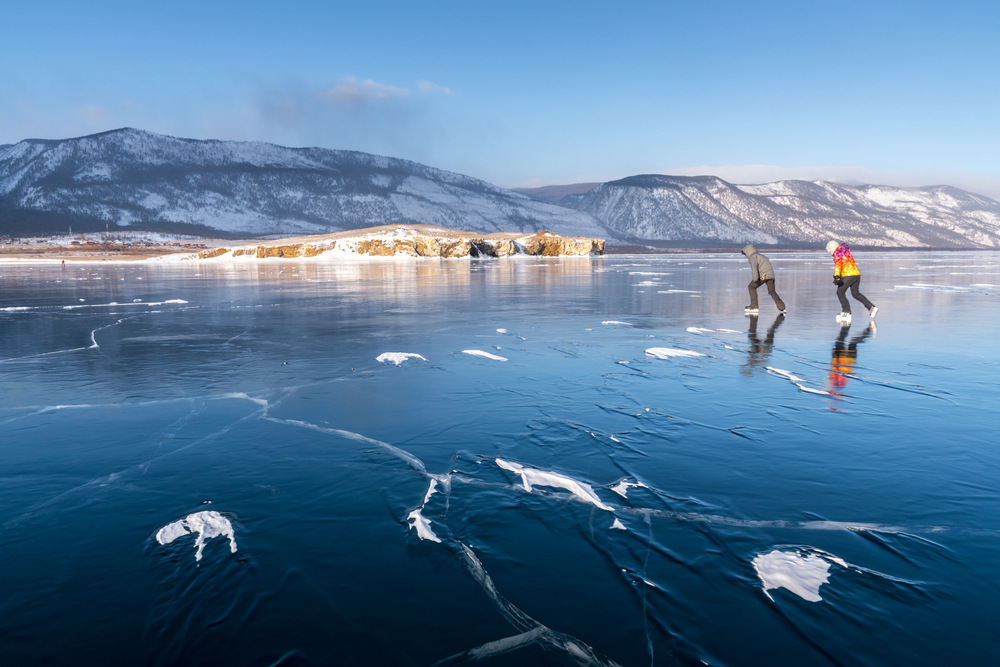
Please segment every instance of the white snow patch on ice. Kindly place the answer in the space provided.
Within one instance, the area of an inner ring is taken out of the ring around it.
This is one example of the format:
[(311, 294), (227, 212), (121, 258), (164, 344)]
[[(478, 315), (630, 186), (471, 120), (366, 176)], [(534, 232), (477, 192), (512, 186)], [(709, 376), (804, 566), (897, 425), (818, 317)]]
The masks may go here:
[(767, 554), (760, 554), (754, 558), (753, 564), (762, 583), (766, 595), (773, 600), (768, 592), (770, 589), (785, 588), (807, 601), (817, 602), (822, 600), (819, 590), (822, 585), (828, 582), (830, 562), (834, 562), (842, 566), (847, 566), (840, 558), (814, 553), (805, 553), (801, 550), (785, 551), (775, 549)]
[(629, 326), (633, 326), (632, 324), (621, 321), (610, 320), (606, 321), (602, 321), (602, 325), (616, 325)]
[(617, 517), (616, 517), (611, 527), (612, 529), (623, 530), (627, 530), (627, 528), (620, 521)]
[(589, 485), (560, 474), (528, 468), (516, 463), (497, 458), (496, 462), (499, 467), (520, 475), (525, 490), (530, 493), (533, 485), (560, 488), (570, 491), (573, 495), (606, 511), (614, 511), (611, 507), (603, 503)]
[(645, 353), (649, 356), (661, 359), (667, 359), (673, 357), (701, 357), (706, 355), (694, 351), (671, 348), (654, 347), (646, 349)]
[(68, 310), (88, 308), (102, 308), (122, 306), (160, 306), (170, 304), (187, 304), (187, 301), (179, 299), (173, 299), (157, 302), (147, 302), (135, 301), (128, 303), (111, 302), (104, 304), (66, 305), (68, 306), (62, 306), (63, 310)]
[(387, 352), (380, 355), (375, 359), (381, 363), (393, 363), (398, 366), (410, 359), (419, 359), (427, 362), (427, 359), (421, 355), (416, 353)]
[(461, 352), (474, 356), (478, 356), (498, 361), (508, 361), (508, 359), (500, 356), (496, 355), (480, 350), (464, 350)]
[(610, 489), (624, 498), (627, 498), (628, 488), (646, 488), (646, 485), (640, 482), (630, 482), (623, 480)]
[(744, 333), (736, 330), (726, 329), (712, 329), (708, 328), (696, 327), (692, 326), (687, 328), (686, 331), (690, 333)]
[(418, 537), (422, 540), (426, 540), (441, 543), (441, 539), (436, 535), (431, 526), (432, 522), (423, 516), (422, 512), (424, 507), (437, 490), (439, 480), (446, 490), (450, 487), (450, 476), (445, 475), (443, 476), (431, 476), (428, 489), (423, 499), (422, 505), (414, 509), (408, 514), (407, 519), (409, 526), (417, 531)]
[(197, 550), (195, 557), (197, 561), (201, 561), (205, 540), (225, 535), (229, 540), (231, 553), (237, 552), (233, 526), (229, 520), (216, 511), (201, 511), (189, 515), (159, 529), (156, 535), (157, 541), (162, 545), (168, 544), (178, 538), (190, 534), (197, 533), (198, 537), (195, 543)]
[(771, 373), (787, 379), (797, 386), (804, 392), (825, 395), (829, 395), (829, 391), (813, 389), (805, 385), (806, 380), (798, 377), (788, 371), (772, 367), (766, 367), (766, 370)]
[(440, 543), (442, 541), (436, 535), (431, 527), (431, 522), (423, 516), (420, 509), (415, 509), (410, 512), (408, 516), (409, 525), (416, 530), (419, 538), (423, 540), (427, 540)]

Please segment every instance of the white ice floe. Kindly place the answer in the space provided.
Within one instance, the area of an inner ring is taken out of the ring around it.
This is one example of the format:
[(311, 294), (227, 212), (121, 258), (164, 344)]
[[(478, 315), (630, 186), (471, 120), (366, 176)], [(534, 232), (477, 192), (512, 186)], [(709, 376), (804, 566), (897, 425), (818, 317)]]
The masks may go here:
[(811, 388), (805, 385), (806, 380), (798, 377), (788, 371), (772, 367), (766, 367), (766, 370), (771, 373), (787, 379), (797, 386), (804, 392), (825, 395), (829, 395), (829, 392)]
[(646, 355), (661, 359), (667, 359), (673, 357), (701, 357), (706, 355), (694, 351), (671, 348), (654, 347), (645, 350)]
[(626, 322), (620, 321), (609, 320), (607, 321), (602, 321), (602, 325), (615, 325), (628, 326), (632, 326), (631, 324)]
[(419, 354), (413, 353), (391, 352), (387, 352), (380, 355), (375, 359), (381, 363), (392, 363), (398, 366), (410, 359), (419, 359), (427, 362), (426, 358)]
[(819, 593), (820, 586), (828, 582), (830, 564), (834, 563), (847, 568), (845, 561), (831, 555), (819, 553), (807, 553), (800, 549), (785, 551), (774, 549), (770, 553), (757, 555), (753, 560), (753, 564), (762, 583), (766, 595), (771, 599), (770, 589), (785, 588), (807, 601), (816, 602), (823, 600)]
[(563, 475), (525, 467), (519, 464), (497, 458), (496, 462), (499, 467), (520, 475), (525, 490), (530, 493), (533, 486), (544, 486), (568, 490), (575, 496), (606, 511), (614, 511), (611, 507), (603, 503), (598, 497), (590, 485), (572, 479)]
[(496, 355), (480, 350), (463, 350), (462, 352), (469, 355), (478, 356), (498, 361), (508, 361), (508, 359), (500, 356)]
[(500, 334), (507, 334), (508, 332), (508, 330), (504, 328), (500, 328), (496, 329), (496, 332)]
[(156, 540), (162, 545), (168, 544), (178, 538), (190, 534), (197, 533), (198, 537), (195, 543), (197, 550), (195, 557), (197, 561), (201, 561), (205, 540), (225, 535), (229, 540), (231, 553), (237, 552), (233, 526), (230, 521), (218, 512), (214, 511), (201, 511), (189, 515), (181, 519), (160, 528), (156, 535)]

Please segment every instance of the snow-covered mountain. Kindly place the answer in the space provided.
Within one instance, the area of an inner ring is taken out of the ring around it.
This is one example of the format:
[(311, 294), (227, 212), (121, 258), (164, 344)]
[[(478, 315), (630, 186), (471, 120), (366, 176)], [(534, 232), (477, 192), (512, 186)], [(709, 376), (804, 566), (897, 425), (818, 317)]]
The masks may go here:
[(905, 188), (871, 185), (852, 186), (820, 181), (812, 182), (792, 180), (759, 185), (735, 185), (711, 176), (694, 177), (641, 175), (602, 184), (583, 194), (565, 196), (558, 203), (592, 214), (620, 240), (677, 242), (713, 240), (736, 243), (747, 242), (762, 244), (816, 244), (833, 238), (864, 246), (889, 247), (1000, 248), (1000, 202), (947, 186)]
[(357, 152), (310, 148), (289, 148), (263, 143), (179, 139), (130, 128), (65, 140), (28, 140), (0, 147), (0, 234), (20, 236), (67, 231), (143, 230), (215, 237), (272, 237), (330, 233), (393, 224), (426, 224), (479, 233), (551, 231), (562, 235), (603, 238), (614, 245), (724, 245), (739, 247), (746, 243), (812, 246), (833, 238), (856, 245), (883, 247), (1000, 248), (1000, 202), (951, 187), (899, 188), (870, 185), (851, 186), (827, 182), (783, 181), (760, 185), (734, 185), (718, 178), (641, 175), (606, 183), (558, 186), (515, 192), (469, 177), (408, 161)]
[(129, 228), (208, 236), (249, 237), (317, 234), (401, 223), (428, 224), (481, 233), (548, 230), (563, 235), (605, 237), (608, 233), (587, 213), (538, 201), (473, 178), (406, 161), (356, 152), (309, 148), (287, 148), (265, 143), (186, 140), (133, 129), (123, 129), (68, 140), (28, 140), (0, 148), (0, 233), (17, 234), (65, 231), (70, 224), (78, 231)]

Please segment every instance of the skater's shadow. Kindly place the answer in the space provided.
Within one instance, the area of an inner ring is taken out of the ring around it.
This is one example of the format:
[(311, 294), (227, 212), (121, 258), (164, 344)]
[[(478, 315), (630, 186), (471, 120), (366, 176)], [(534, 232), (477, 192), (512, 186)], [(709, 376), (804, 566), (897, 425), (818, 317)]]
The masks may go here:
[(758, 315), (750, 315), (750, 325), (747, 333), (749, 345), (747, 362), (741, 367), (741, 373), (747, 376), (751, 375), (754, 369), (765, 365), (772, 351), (776, 331), (785, 318), (784, 313), (779, 313), (767, 331), (763, 341), (757, 333)]
[[(828, 394), (837, 401), (843, 400), (843, 392), (850, 378), (857, 360), (857, 347), (875, 332), (875, 324), (873, 320), (859, 333), (847, 340), (850, 329), (850, 323), (842, 325), (833, 347), (828, 382)], [(830, 409), (837, 409), (834, 405)]]

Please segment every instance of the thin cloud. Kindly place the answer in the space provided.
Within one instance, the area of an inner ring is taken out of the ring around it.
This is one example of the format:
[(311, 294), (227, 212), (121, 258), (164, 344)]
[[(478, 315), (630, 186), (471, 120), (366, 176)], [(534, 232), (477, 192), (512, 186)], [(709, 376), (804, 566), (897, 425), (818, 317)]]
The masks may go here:
[(358, 82), (353, 76), (337, 82), (329, 89), (319, 93), (320, 98), (332, 104), (359, 104), (394, 99), (405, 97), (410, 93), (407, 89), (378, 83), (370, 79)]
[(426, 94), (451, 95), (454, 93), (450, 88), (442, 86), (426, 80), (421, 80), (416, 84), (421, 93)]
[(111, 113), (107, 107), (92, 105), (85, 105), (77, 109), (77, 114), (84, 122), (92, 124), (105, 125), (111, 116)]

